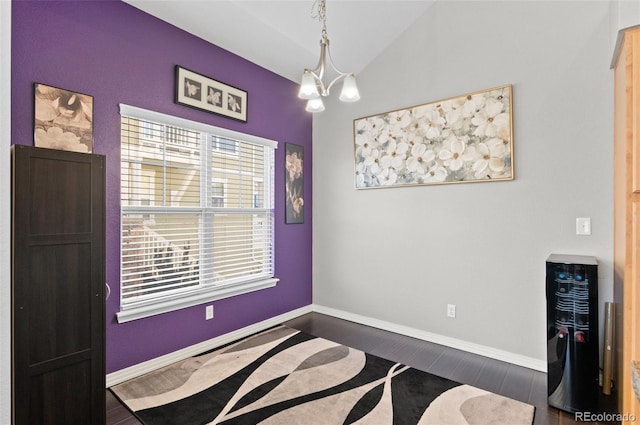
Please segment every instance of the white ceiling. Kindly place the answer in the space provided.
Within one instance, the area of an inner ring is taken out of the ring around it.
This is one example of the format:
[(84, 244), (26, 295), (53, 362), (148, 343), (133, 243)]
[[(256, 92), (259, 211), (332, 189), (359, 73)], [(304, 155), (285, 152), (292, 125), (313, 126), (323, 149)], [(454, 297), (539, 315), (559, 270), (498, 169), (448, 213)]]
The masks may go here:
[[(318, 60), (322, 25), (316, 17), (317, 11), (314, 0), (124, 0), (131, 5), (293, 81), (298, 81), (304, 68), (315, 68)], [(359, 73), (384, 49), (433, 4), (435, 0), (327, 0), (327, 29), (334, 63), (341, 71)]]

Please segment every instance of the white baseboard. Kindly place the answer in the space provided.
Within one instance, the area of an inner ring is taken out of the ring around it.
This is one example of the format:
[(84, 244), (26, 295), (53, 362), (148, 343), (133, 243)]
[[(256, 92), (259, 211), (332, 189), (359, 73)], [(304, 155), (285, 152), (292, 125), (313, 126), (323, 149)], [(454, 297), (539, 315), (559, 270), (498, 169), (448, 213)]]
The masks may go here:
[(313, 311), (319, 313), (388, 331), (426, 341), (472, 353), (543, 372), (547, 373), (547, 363), (546, 361), (502, 350), (457, 339), (401, 325), (343, 311), (314, 304)]
[(107, 388), (153, 371), (171, 364), (216, 348), (277, 325), (313, 311), (313, 306), (309, 305), (246, 327), (188, 347), (117, 371), (106, 375), (106, 386)]
[(178, 361), (197, 355), (256, 333), (308, 313), (315, 312), (415, 338), (476, 354), (543, 372), (547, 371), (546, 361), (533, 358), (433, 333), (331, 308), (313, 304), (286, 313), (214, 338), (130, 367), (106, 375), (106, 386), (110, 387), (150, 372)]

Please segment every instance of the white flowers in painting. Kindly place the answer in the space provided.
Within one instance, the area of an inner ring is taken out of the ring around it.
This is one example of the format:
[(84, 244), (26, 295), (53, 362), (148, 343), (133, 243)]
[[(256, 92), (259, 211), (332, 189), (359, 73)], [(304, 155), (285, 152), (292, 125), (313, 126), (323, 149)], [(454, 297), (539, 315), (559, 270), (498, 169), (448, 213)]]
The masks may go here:
[(71, 132), (65, 131), (62, 128), (53, 126), (48, 128), (46, 131), (41, 128), (36, 128), (35, 133), (35, 139), (39, 146), (43, 146), (48, 148), (87, 153), (89, 152), (87, 145), (81, 143), (81, 139), (75, 134)]
[(512, 178), (511, 92), (511, 85), (495, 89), (393, 112), (359, 119), (354, 122), (355, 138), (356, 188), (488, 180), (503, 180)]

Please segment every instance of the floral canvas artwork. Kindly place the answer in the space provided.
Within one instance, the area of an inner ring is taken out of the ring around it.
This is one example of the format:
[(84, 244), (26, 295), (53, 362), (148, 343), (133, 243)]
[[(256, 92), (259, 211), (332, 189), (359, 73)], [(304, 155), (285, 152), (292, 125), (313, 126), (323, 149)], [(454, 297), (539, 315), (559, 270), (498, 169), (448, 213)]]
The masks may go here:
[(287, 143), (285, 146), (285, 189), (286, 207), (285, 222), (289, 224), (303, 223), (304, 219), (304, 201), (303, 148), (302, 146)]
[(37, 83), (34, 83), (35, 94), (34, 141), (36, 147), (40, 147), (78, 152), (91, 153), (93, 149), (93, 100), (92, 96)]
[(512, 111), (511, 107), (512, 85), (505, 86), (354, 120), (355, 158), (355, 188), (370, 188), (469, 182), (510, 180), (514, 179), (513, 168)]

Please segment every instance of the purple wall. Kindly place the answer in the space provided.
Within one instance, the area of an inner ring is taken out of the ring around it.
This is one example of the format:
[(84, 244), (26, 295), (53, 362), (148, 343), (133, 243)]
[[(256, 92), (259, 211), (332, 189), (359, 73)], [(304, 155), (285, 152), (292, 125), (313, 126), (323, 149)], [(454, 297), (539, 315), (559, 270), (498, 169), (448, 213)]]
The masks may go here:
[[(119, 1), (14, 1), (12, 5), (12, 144), (33, 145), (33, 83), (38, 82), (94, 96), (94, 152), (107, 156), (107, 209), (106, 278), (112, 289), (112, 297), (107, 301), (106, 318), (107, 372), (112, 372), (197, 343), (292, 310), (311, 303), (311, 116), (304, 111), (304, 103), (298, 100), (294, 83)], [(275, 191), (276, 219), (275, 271), (280, 281), (276, 287), (215, 302), (215, 320), (205, 321), (205, 306), (201, 305), (119, 325), (114, 317), (119, 308), (120, 244), (120, 187), (120, 129), (119, 102), (279, 141), (280, 145), (276, 155)], [(248, 123), (244, 123), (174, 104), (174, 68), (176, 64), (248, 91), (249, 95)], [(305, 224), (284, 225), (284, 145), (285, 141), (305, 146)]]

